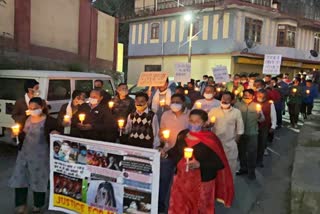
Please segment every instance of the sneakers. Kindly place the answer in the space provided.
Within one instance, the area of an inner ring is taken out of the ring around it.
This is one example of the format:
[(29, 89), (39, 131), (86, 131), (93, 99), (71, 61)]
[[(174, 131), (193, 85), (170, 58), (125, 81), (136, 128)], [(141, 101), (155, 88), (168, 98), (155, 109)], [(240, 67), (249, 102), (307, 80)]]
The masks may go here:
[(265, 149), (264, 154), (264, 156), (269, 156), (269, 153), (267, 149)]
[(238, 176), (247, 175), (248, 174), (248, 170), (245, 170), (241, 169), (237, 171), (236, 174)]

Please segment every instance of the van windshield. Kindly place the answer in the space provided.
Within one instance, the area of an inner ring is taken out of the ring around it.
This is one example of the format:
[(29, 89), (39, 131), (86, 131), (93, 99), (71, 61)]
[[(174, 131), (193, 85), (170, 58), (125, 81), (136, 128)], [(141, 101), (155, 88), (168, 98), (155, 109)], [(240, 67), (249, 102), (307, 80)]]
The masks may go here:
[(23, 97), (25, 93), (24, 88), (24, 84), (27, 79), (23, 79), (5, 78), (0, 78), (0, 99), (7, 100), (16, 100), (19, 98)]

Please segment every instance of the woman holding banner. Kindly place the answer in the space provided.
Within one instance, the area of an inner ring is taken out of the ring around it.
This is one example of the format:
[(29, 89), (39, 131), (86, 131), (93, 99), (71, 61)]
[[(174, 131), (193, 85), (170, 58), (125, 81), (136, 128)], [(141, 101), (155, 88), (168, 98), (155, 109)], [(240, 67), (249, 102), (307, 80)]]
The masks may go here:
[(38, 97), (35, 97), (30, 100), (29, 105), (30, 116), (26, 121), (23, 131), (19, 135), (19, 140), (21, 143), (19, 146), (19, 150), (14, 171), (9, 183), (10, 187), (15, 188), (15, 197), (16, 213), (26, 213), (27, 205), (28, 187), (33, 191), (34, 204), (33, 213), (39, 213), (45, 202), (45, 194), (48, 188), (49, 174), (49, 134), (56, 130), (58, 126), (56, 119), (48, 116), (45, 101)]
[[(234, 190), (232, 174), (220, 140), (210, 131), (202, 131), (208, 119), (207, 113), (202, 110), (196, 109), (191, 111), (189, 118), (189, 130), (184, 130), (178, 135), (176, 145), (168, 153), (168, 158), (171, 158), (177, 165), (177, 172), (174, 178), (174, 182), (171, 191), (169, 214), (182, 213), (199, 213), (203, 214), (210, 213), (215, 213), (214, 204), (215, 199), (222, 202), (229, 208), (232, 203), (234, 195)], [(194, 152), (188, 158), (186, 155), (186, 148)]]

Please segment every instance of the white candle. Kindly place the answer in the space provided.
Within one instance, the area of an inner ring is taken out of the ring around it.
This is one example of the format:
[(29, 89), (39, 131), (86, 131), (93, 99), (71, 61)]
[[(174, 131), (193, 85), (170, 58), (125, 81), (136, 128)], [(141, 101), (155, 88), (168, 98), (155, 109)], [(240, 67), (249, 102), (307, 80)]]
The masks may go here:
[(84, 114), (79, 114), (79, 119), (81, 123), (82, 125), (83, 123), (83, 122), (85, 119), (86, 115)]
[(186, 172), (190, 171), (189, 170), (189, 159), (192, 158), (193, 154), (193, 148), (185, 148), (184, 151), (184, 158), (185, 158), (187, 163), (186, 166)]

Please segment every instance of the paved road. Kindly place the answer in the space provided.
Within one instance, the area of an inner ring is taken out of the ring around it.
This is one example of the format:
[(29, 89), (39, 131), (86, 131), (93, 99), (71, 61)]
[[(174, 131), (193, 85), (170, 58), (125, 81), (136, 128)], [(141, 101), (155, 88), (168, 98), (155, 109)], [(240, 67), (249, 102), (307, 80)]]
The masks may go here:
[[(267, 157), (265, 161), (265, 167), (257, 170), (264, 176), (263, 182), (262, 193), (258, 200), (254, 205), (249, 213), (252, 214), (261, 214), (268, 213), (287, 214), (289, 209), (289, 199), (290, 195), (289, 190), (292, 165), (293, 152), (299, 130), (295, 130), (285, 127), (276, 132), (275, 140), (271, 148), (276, 152), (280, 154), (280, 156), (273, 154)], [(7, 183), (13, 169), (17, 152), (16, 147), (0, 142), (0, 201), (1, 213), (13, 213), (14, 207), (14, 195), (12, 189), (7, 187)], [(225, 214), (221, 212), (217, 214)], [(241, 205), (241, 198), (239, 202)]]

